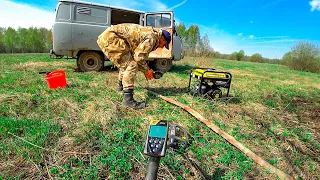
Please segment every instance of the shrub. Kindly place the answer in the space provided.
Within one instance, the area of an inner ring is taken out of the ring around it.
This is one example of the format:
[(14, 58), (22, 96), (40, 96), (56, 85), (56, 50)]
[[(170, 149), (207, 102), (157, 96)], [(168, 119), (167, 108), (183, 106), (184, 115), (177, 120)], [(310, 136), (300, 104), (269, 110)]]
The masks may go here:
[(261, 54), (257, 53), (253, 54), (251, 57), (250, 55), (249, 61), (254, 62), (262, 62), (263, 60), (263, 58)]
[(242, 50), (240, 50), (240, 51), (236, 53), (236, 59), (239, 61), (243, 59), (245, 55), (245, 52)]
[(293, 69), (298, 70), (309, 72), (311, 72), (320, 73), (320, 47), (315, 44), (305, 41), (300, 41), (302, 42), (298, 42), (295, 46), (294, 45), (291, 52), (287, 52), (283, 57), (282, 59), (282, 63)]

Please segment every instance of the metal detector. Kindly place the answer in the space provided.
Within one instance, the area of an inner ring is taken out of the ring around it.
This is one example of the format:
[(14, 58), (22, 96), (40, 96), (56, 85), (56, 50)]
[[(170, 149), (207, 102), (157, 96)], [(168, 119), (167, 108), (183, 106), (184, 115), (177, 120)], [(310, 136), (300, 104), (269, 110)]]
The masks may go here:
[(165, 157), (166, 151), (169, 148), (174, 151), (180, 150), (184, 150), (187, 148), (189, 139), (187, 131), (181, 126), (175, 124), (169, 125), (166, 120), (152, 120), (149, 127), (145, 144), (144, 153), (149, 156), (149, 160), (147, 169), (146, 180), (156, 180), (157, 176), (158, 169), (160, 161), (160, 158)]

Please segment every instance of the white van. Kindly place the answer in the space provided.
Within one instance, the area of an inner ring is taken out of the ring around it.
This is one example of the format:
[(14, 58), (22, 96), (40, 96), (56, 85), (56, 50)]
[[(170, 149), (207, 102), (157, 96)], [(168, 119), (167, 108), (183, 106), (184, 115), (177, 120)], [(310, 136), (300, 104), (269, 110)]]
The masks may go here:
[(53, 48), (50, 53), (59, 56), (65, 56), (77, 58), (77, 65), (80, 71), (98, 71), (102, 69), (104, 65), (104, 61), (107, 60), (97, 44), (97, 38), (107, 27), (122, 23), (130, 23), (139, 24), (145, 26), (151, 26), (168, 30), (172, 35), (172, 42), (168, 51), (164, 48), (162, 52), (151, 52), (149, 56), (149, 64), (154, 70), (163, 71), (167, 71), (172, 67), (172, 61), (182, 60), (184, 53), (183, 44), (182, 40), (175, 30), (174, 17), (173, 11), (159, 12), (153, 12), (149, 13), (133, 10), (115, 7), (93, 3), (68, 0), (60, 0), (57, 6), (55, 16), (55, 21), (53, 25), (52, 32)]

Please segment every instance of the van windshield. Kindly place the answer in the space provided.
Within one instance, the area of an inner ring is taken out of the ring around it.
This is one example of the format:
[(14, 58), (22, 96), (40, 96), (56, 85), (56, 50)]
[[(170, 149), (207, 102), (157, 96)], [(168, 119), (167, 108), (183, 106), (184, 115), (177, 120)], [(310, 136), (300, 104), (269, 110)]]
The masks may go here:
[(147, 16), (147, 26), (152, 26), (158, 28), (171, 27), (171, 14), (150, 14), (148, 15)]

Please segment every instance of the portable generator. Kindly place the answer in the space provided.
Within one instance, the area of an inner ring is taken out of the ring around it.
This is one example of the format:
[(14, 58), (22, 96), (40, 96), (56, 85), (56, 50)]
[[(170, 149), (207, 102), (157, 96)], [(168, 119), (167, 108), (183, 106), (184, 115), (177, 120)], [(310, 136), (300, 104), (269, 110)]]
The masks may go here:
[[(192, 96), (203, 96), (207, 98), (217, 99), (222, 97), (222, 92), (220, 88), (225, 88), (227, 89), (226, 98), (227, 96), (228, 98), (231, 85), (232, 76), (231, 73), (227, 72), (222, 72), (218, 71), (213, 68), (193, 68), (190, 73), (189, 84), (188, 88)], [(198, 80), (194, 85), (193, 89), (190, 89), (192, 77), (193, 78), (199, 79)]]

